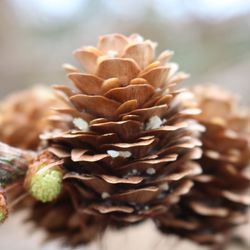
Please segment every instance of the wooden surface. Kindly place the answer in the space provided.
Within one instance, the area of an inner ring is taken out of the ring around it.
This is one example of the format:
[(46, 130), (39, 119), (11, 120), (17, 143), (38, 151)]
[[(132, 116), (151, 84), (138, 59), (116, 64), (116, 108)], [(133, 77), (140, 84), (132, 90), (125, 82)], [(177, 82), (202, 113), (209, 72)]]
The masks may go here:
[[(152, 223), (147, 222), (145, 223), (125, 230), (115, 231), (109, 231), (104, 235), (103, 239), (100, 239), (93, 243), (87, 246), (78, 248), (75, 250), (208, 250), (208, 248), (197, 246), (187, 241), (181, 241), (174, 237), (168, 237), (164, 236), (157, 231)], [(33, 229), (31, 224), (23, 224), (22, 222), (25, 217), (25, 213), (20, 213), (14, 216), (11, 216), (5, 224), (0, 226), (0, 250), (23, 250), (21, 249), (29, 250), (68, 250), (71, 248), (62, 247), (58, 241), (42, 244), (45, 235), (42, 231)], [(239, 234), (244, 235), (247, 240), (248, 238), (250, 244), (250, 226), (246, 226), (240, 230)], [(233, 245), (226, 249), (231, 250), (250, 249), (248, 248), (240, 248)]]
[[(206, 249), (193, 246), (191, 243), (182, 241), (180, 242), (175, 238), (171, 238), (163, 236), (155, 230), (155, 227), (152, 223), (148, 222), (141, 225), (132, 227), (125, 230), (115, 231), (108, 231), (101, 240), (98, 240), (94, 243), (85, 247), (80, 247), (76, 250), (125, 250), (159, 250), (163, 249), (166, 250), (170, 249), (179, 250), (191, 250)], [(23, 224), (22, 221), (25, 216), (24, 212), (20, 214), (10, 217), (6, 223), (0, 226), (0, 250), (19, 250), (23, 249), (28, 250), (65, 250), (70, 248), (61, 247), (59, 242), (51, 242), (45, 245), (41, 243), (46, 235), (42, 232), (33, 230), (31, 225)]]

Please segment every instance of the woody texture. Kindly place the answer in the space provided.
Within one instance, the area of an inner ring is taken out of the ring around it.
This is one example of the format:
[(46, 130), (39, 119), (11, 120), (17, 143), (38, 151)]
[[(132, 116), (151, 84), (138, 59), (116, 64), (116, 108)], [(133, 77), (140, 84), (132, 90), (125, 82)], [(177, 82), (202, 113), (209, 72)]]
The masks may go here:
[[(157, 44), (136, 34), (127, 37), (119, 34), (113, 34), (100, 37), (96, 47), (89, 46), (77, 49), (73, 53), (79, 63), (79, 68), (65, 63), (64, 68), (73, 86), (55, 85), (56, 95), (49, 91), (45, 96), (41, 90), (34, 90), (27, 92), (28, 98), (23, 94), (3, 103), (0, 115), (0, 140), (10, 145), (0, 144), (0, 221), (4, 221), (9, 213), (8, 202), (15, 203), (25, 195), (23, 204), (18, 206), (29, 211), (28, 220), (33, 222), (35, 226), (46, 230), (48, 239), (61, 238), (66, 245), (75, 246), (88, 243), (98, 238), (108, 228), (123, 228), (151, 219), (159, 230), (165, 234), (174, 234), (201, 244), (217, 244), (223, 242), (229, 238), (233, 228), (246, 222), (248, 209), (250, 205), (249, 187), (250, 179), (248, 168), (250, 157), (250, 120), (249, 111), (239, 106), (236, 100), (229, 94), (215, 87), (198, 86), (190, 90), (178, 87), (189, 75), (178, 71), (178, 65), (169, 61), (174, 53), (168, 50), (157, 56), (155, 52)], [(12, 151), (21, 153), (13, 158), (8, 158)], [(20, 191), (10, 194), (14, 188)], [(30, 97), (34, 105), (30, 105)], [(1, 154), (7, 148), (7, 153)]]
[(250, 148), (249, 144), (250, 136), (250, 112), (245, 108), (240, 106), (235, 96), (215, 86), (197, 86), (193, 90), (202, 112), (196, 119), (205, 126), (206, 130), (202, 135), (201, 139), (203, 144), (203, 155), (199, 162), (203, 170), (202, 174), (193, 178), (195, 184), (188, 195), (182, 198), (179, 204), (166, 214), (159, 217), (156, 221), (158, 226), (163, 232), (176, 234), (182, 237), (188, 238), (202, 244), (223, 244), (225, 240), (229, 239), (233, 228), (247, 222), (249, 217), (250, 193), (249, 194), (250, 180), (249, 164), (250, 158)]
[[(200, 128), (189, 116), (199, 113), (192, 95), (187, 91), (175, 87), (188, 76), (177, 71), (178, 65), (168, 62), (173, 52), (167, 51), (163, 52), (159, 57), (155, 57), (155, 50), (156, 44), (137, 35), (127, 37), (116, 34), (101, 37), (97, 47), (86, 47), (76, 50), (74, 54), (84, 68), (84, 73), (73, 66), (66, 64), (65, 69), (76, 88), (72, 89), (66, 86), (56, 86), (55, 88), (62, 92), (68, 104), (67, 108), (56, 109), (64, 117), (69, 116), (72, 120), (69, 131), (61, 133), (45, 133), (42, 137), (49, 145), (41, 154), (61, 162), (59, 167), (65, 192), (56, 202), (60, 203), (61, 199), (71, 199), (73, 206), (63, 205), (70, 215), (63, 223), (65, 237), (69, 231), (68, 239), (73, 244), (79, 244), (85, 241), (81, 234), (72, 241), (71, 230), (75, 227), (87, 229), (84, 220), (87, 214), (91, 218), (99, 218), (99, 227), (113, 226), (120, 227), (143, 221), (165, 211), (179, 200), (180, 196), (187, 194), (193, 184), (190, 177), (200, 173), (200, 166), (192, 161), (200, 157), (201, 153), (198, 147), (200, 143), (197, 138)], [(42, 161), (38, 158), (34, 165), (45, 166), (51, 163), (49, 159), (46, 163), (46, 157)], [(37, 175), (31, 166), (27, 177), (31, 180)], [(60, 213), (61, 206), (54, 206), (52, 213)], [(33, 217), (38, 218), (38, 210), (34, 208)], [(33, 189), (30, 180), (26, 189)], [(66, 220), (71, 217), (76, 225), (71, 226), (73, 222)], [(56, 229), (62, 230), (62, 225)]]
[(0, 141), (14, 147), (31, 150), (35, 150), (39, 147), (40, 141), (39, 137), (43, 132), (58, 128), (62, 128), (64, 125), (57, 119), (48, 119), (49, 115), (53, 115), (52, 107), (62, 106), (63, 102), (53, 92), (50, 88), (42, 86), (37, 86), (11, 95), (1, 101), (0, 106)]

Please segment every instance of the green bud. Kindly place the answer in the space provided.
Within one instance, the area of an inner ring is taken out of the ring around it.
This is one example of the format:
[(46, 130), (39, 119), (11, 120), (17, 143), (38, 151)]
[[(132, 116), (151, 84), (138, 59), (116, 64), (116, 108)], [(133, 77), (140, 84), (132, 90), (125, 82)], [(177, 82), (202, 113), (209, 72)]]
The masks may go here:
[(6, 201), (4, 196), (1, 192), (0, 195), (0, 223), (3, 223), (7, 217), (8, 215), (8, 213)]
[(0, 223), (3, 223), (5, 220), (7, 216), (6, 212), (2, 209), (0, 207)]
[(50, 202), (54, 200), (60, 195), (62, 188), (62, 174), (60, 170), (60, 169), (54, 167), (52, 168), (44, 169), (42, 168), (33, 175), (30, 180), (29, 190), (32, 196), (36, 199), (42, 202)]

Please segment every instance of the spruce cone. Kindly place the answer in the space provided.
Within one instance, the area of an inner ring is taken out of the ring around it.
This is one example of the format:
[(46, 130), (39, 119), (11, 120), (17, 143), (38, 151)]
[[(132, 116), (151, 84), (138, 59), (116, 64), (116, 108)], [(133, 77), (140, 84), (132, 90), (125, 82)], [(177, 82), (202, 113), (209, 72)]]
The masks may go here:
[[(66, 122), (61, 123), (54, 114), (52, 110), (53, 107), (65, 105), (49, 88), (39, 86), (11, 95), (1, 102), (0, 107), (0, 140), (14, 147), (30, 150), (34, 150), (38, 148), (41, 142), (39, 137), (42, 132), (58, 129), (62, 130), (67, 128)], [(37, 207), (40, 203), (29, 197), (23, 199), (27, 191), (24, 189), (22, 181), (23, 181), (31, 159), (36, 155), (29, 151), (22, 151), (8, 146), (0, 142), (0, 183), (3, 187), (3, 191), (9, 203), (15, 204), (14, 209), (17, 210), (33, 207), (31, 206)]]
[[(102, 232), (104, 224), (98, 216), (94, 216), (71, 212), (75, 210), (69, 194), (65, 187), (59, 199), (49, 204), (44, 204), (29, 197), (19, 200), (26, 192), (21, 183), (23, 177), (25, 176), (30, 159), (34, 156), (32, 152), (17, 150), (0, 142), (0, 183), (3, 187), (0, 191), (0, 223), (6, 219), (8, 212), (6, 197), (10, 203), (18, 201), (15, 207), (15, 211), (22, 209), (29, 209), (29, 216), (27, 220), (33, 222), (36, 226), (46, 230), (48, 232), (47, 237), (50, 239), (64, 237), (68, 244), (75, 245), (82, 243), (86, 243), (96, 237), (98, 233)], [(0, 112), (0, 139), (14, 146), (31, 150), (37, 148), (40, 143), (39, 135), (44, 131), (48, 131), (52, 129), (64, 129), (68, 126), (65, 122), (62, 124), (56, 115), (54, 115), (50, 109), (52, 107), (65, 105), (54, 95), (50, 89), (43, 87), (35, 87), (35, 88), (15, 94), (2, 102)], [(47, 163), (49, 157), (43, 156)], [(17, 185), (13, 184), (18, 181)], [(39, 160), (42, 160), (40, 155)], [(54, 118), (49, 120), (47, 118)]]
[[(64, 237), (68, 244), (75, 245), (82, 243), (86, 243), (96, 237), (98, 233), (102, 232), (104, 224), (98, 216), (84, 215), (77, 213), (72, 213), (74, 209), (70, 196), (66, 189), (63, 189), (62, 193), (59, 199), (49, 204), (44, 204), (29, 197), (22, 199), (26, 191), (21, 183), (22, 178), (25, 176), (27, 170), (28, 162), (33, 156), (31, 152), (20, 153), (23, 151), (12, 148), (0, 143), (0, 184), (4, 186), (0, 194), (0, 223), (6, 219), (8, 212), (6, 201), (6, 196), (11, 204), (18, 202), (15, 206), (15, 211), (22, 209), (29, 209), (29, 216), (27, 220), (33, 222), (36, 226), (46, 230), (48, 232), (47, 237), (50, 239)], [(59, 129), (63, 130), (68, 126), (63, 115), (64, 123), (61, 123), (60, 119), (51, 110), (52, 107), (61, 106), (65, 107), (65, 104), (54, 95), (50, 89), (43, 87), (35, 87), (35, 88), (24, 91), (9, 97), (4, 100), (0, 107), (0, 140), (4, 141), (10, 145), (30, 150), (37, 149), (40, 144), (40, 134), (45, 131)], [(18, 185), (11, 185), (18, 180)], [(8, 190), (6, 193), (4, 188)]]
[[(43, 135), (50, 145), (42, 154), (52, 154), (47, 158), (56, 157), (58, 161), (63, 158), (63, 184), (69, 191), (74, 205), (69, 213), (74, 217), (76, 213), (82, 216), (91, 215), (91, 218), (100, 217), (107, 225), (121, 226), (142, 221), (165, 211), (179, 200), (180, 196), (188, 193), (192, 185), (190, 177), (200, 173), (200, 166), (191, 161), (200, 157), (199, 142), (196, 138), (200, 128), (196, 123), (187, 117), (199, 112), (195, 105), (189, 92), (185, 90), (175, 90), (175, 85), (182, 81), (187, 75), (183, 73), (176, 73), (177, 64), (167, 63), (172, 53), (168, 51), (163, 52), (156, 60), (154, 55), (155, 43), (144, 39), (138, 35), (126, 36), (115, 34), (101, 37), (97, 48), (90, 47), (78, 49), (74, 53), (84, 67), (86, 73), (80, 73), (79, 69), (69, 65), (65, 66), (71, 79), (78, 90), (73, 90), (65, 86), (55, 87), (64, 93), (71, 108), (58, 109), (59, 114), (72, 116), (72, 127), (67, 133), (48, 133)], [(65, 236), (70, 240), (70, 233), (69, 223), (65, 218), (63, 230)], [(59, 213), (62, 206), (55, 206), (53, 210)], [(82, 236), (75, 244), (86, 242)], [(60, 196), (56, 202), (60, 203)], [(85, 223), (78, 219), (78, 223)]]
[[(30, 189), (32, 196), (42, 202), (34, 202), (31, 208), (31, 212), (27, 221), (35, 222), (35, 226), (42, 228), (47, 231), (47, 240), (60, 238), (68, 245), (75, 246), (81, 243), (88, 243), (102, 233), (106, 225), (101, 217), (82, 213), (75, 208), (75, 194), (72, 195), (71, 190), (66, 185), (62, 188), (62, 177), (63, 171), (61, 167), (62, 161), (58, 161), (58, 158), (47, 152), (42, 152), (36, 161), (34, 161), (28, 172), (25, 185)], [(49, 202), (53, 200), (60, 194), (60, 196), (54, 202)]]
[(40, 143), (39, 135), (43, 132), (57, 127), (62, 129), (62, 125), (58, 121), (54, 121), (47, 119), (52, 113), (51, 107), (61, 106), (62, 102), (55, 96), (49, 88), (43, 87), (34, 87), (34, 88), (26, 90), (10, 96), (1, 102), (0, 107), (0, 141), (8, 144), (14, 147), (18, 147), (24, 149), (33, 150), (37, 149), (37, 148)]
[(203, 150), (203, 157), (199, 162), (203, 170), (203, 174), (194, 178), (195, 184), (189, 194), (181, 199), (181, 202), (168, 213), (157, 218), (156, 223), (163, 232), (174, 233), (182, 237), (186, 237), (202, 244), (211, 243), (217, 243), (225, 240), (234, 226), (244, 223), (247, 219), (247, 209), (250, 204), (250, 196), (249, 192), (250, 182), (249, 168), (250, 152), (250, 113), (240, 108), (237, 104), (236, 100), (232, 96), (220, 89), (215, 87), (195, 87), (194, 92), (198, 100), (202, 113), (197, 118), (206, 128), (206, 132), (202, 134)]

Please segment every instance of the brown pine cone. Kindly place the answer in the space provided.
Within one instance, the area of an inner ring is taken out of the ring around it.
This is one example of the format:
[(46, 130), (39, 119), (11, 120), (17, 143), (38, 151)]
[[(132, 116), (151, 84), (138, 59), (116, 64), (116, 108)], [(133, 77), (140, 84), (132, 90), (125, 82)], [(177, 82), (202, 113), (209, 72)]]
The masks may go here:
[[(63, 174), (63, 184), (71, 193), (70, 197), (75, 202), (71, 212), (72, 216), (76, 213), (100, 217), (105, 221), (106, 225), (121, 226), (139, 222), (163, 212), (178, 201), (181, 196), (189, 192), (192, 185), (191, 177), (201, 172), (198, 164), (191, 161), (200, 157), (201, 152), (198, 147), (201, 143), (196, 139), (200, 128), (189, 116), (199, 112), (189, 92), (185, 90), (175, 90), (175, 86), (187, 76), (183, 73), (176, 73), (178, 66), (168, 61), (173, 53), (167, 51), (163, 52), (159, 57), (155, 58), (155, 50), (156, 44), (137, 35), (127, 37), (116, 34), (101, 37), (97, 48), (89, 47), (78, 49), (74, 53), (86, 70), (81, 74), (79, 69), (69, 65), (65, 66), (77, 90), (62, 86), (55, 87), (64, 93), (70, 108), (57, 109), (62, 115), (66, 114), (72, 116), (72, 127), (67, 133), (47, 133), (42, 136), (51, 146), (45, 150), (45, 154), (49, 152), (53, 156), (63, 160), (62, 170)], [(33, 197), (51, 199), (48, 193), (33, 192)], [(53, 208), (55, 216), (62, 206), (56, 207), (49, 204)], [(67, 238), (67, 231), (71, 230), (65, 225), (62, 232)], [(83, 237), (76, 243), (85, 243)], [(30, 189), (35, 190), (31, 184)], [(56, 185), (53, 189), (58, 190)], [(58, 181), (60, 175), (57, 173)]]
[[(29, 209), (29, 216), (27, 220), (33, 222), (35, 226), (44, 229), (48, 232), (47, 237), (51, 239), (64, 237), (68, 244), (77, 245), (79, 242), (86, 243), (93, 239), (104, 230), (102, 222), (98, 216), (87, 215), (74, 212), (73, 204), (67, 188), (63, 189), (62, 193), (59, 199), (50, 204), (44, 204), (29, 197), (22, 199), (26, 191), (23, 187), (21, 180), (25, 175), (28, 166), (27, 159), (21, 156), (22, 151), (12, 148), (0, 143), (0, 184), (4, 186), (0, 195), (0, 222), (6, 219), (7, 215), (7, 207), (5, 194), (9, 203), (15, 203), (14, 212), (23, 209)], [(39, 136), (43, 132), (53, 130), (65, 130), (68, 126), (64, 116), (59, 117), (53, 113), (52, 108), (60, 106), (67, 107), (49, 88), (43, 87), (35, 87), (15, 94), (2, 101), (0, 108), (0, 140), (10, 144), (10, 145), (30, 150), (36, 150), (41, 144)], [(24, 156), (30, 157), (33, 154), (27, 151)], [(65, 120), (62, 124), (60, 119)], [(19, 182), (13, 185), (15, 181)]]
[[(41, 142), (39, 137), (42, 132), (57, 129), (66, 129), (66, 123), (61, 123), (53, 113), (52, 108), (59, 106), (65, 106), (61, 100), (48, 88), (38, 86), (12, 95), (4, 99), (0, 105), (0, 140), (10, 145), (29, 150), (34, 150), (38, 148)], [(21, 181), (27, 170), (28, 165), (27, 160), (23, 158), (17, 149), (12, 148), (0, 143), (0, 183), (3, 187), (0, 196), (0, 211), (2, 208), (2, 214), (0, 213), (0, 220), (6, 218), (7, 212), (7, 205), (5, 199), (5, 195), (9, 203), (15, 203), (14, 212), (23, 209), (30, 209), (30, 215), (29, 220), (33, 220), (36, 226), (44, 228), (50, 232), (49, 236), (52, 237), (52, 228), (54, 235), (58, 229), (52, 226), (56, 224), (51, 223), (47, 205), (30, 198), (21, 199), (25, 194), (26, 190), (24, 189)], [(63, 191), (62, 200), (53, 203), (54, 207), (60, 204), (62, 212), (72, 207), (67, 202), (64, 206), (63, 200), (68, 199), (67, 193)], [(84, 235), (78, 224), (79, 234), (83, 235), (83, 239), (87, 241), (91, 235), (85, 229)], [(72, 226), (66, 223), (68, 230), (71, 228), (76, 230), (76, 226)], [(49, 221), (51, 224), (49, 229), (44, 221)], [(73, 244), (75, 238), (69, 237), (71, 243)], [(33, 217), (40, 213), (43, 217)], [(87, 216), (85, 216), (83, 221), (87, 221)], [(4, 201), (5, 206), (1, 205)], [(30, 153), (26, 152), (28, 157)], [(91, 227), (97, 227), (96, 224)], [(17, 181), (19, 183), (13, 184)]]
[[(41, 86), (37, 86), (32, 88), (16, 93), (2, 100), (0, 104), (0, 141), (4, 142), (13, 147), (30, 150), (36, 150), (42, 142), (39, 137), (42, 132), (58, 129), (63, 130), (67, 128), (66, 122), (61, 123), (58, 119), (52, 108), (55, 107), (65, 105), (62, 100), (54, 94), (50, 88)], [(4, 186), (11, 185), (17, 180), (18, 181), (24, 177), (27, 170), (27, 160), (20, 156), (22, 154), (30, 158), (31, 152), (20, 151), (16, 149), (0, 143), (0, 184)], [(9, 200), (13, 201), (19, 198), (25, 192), (20, 181), (20, 185), (15, 186), (15, 188), (8, 188), (8, 194), (6, 194)], [(24, 206), (29, 199), (26, 199), (24, 203), (19, 208)]]
[(156, 223), (163, 232), (175, 234), (188, 238), (202, 244), (211, 243), (217, 243), (223, 241), (230, 233), (233, 227), (246, 222), (247, 218), (247, 209), (250, 204), (250, 195), (249, 191), (250, 183), (249, 167), (250, 155), (250, 113), (239, 106), (235, 98), (223, 90), (216, 87), (195, 87), (193, 91), (198, 100), (202, 112), (196, 119), (206, 127), (206, 132), (202, 134), (203, 152), (203, 156), (199, 162), (203, 170), (203, 174), (193, 178), (195, 183), (189, 194), (181, 199), (181, 202), (168, 213), (157, 218)]
[(58, 121), (47, 118), (53, 114), (52, 107), (63, 106), (63, 102), (57, 98), (53, 92), (48, 88), (39, 86), (23, 91), (19, 92), (8, 97), (1, 102), (0, 107), (0, 141), (9, 144), (10, 146), (22, 148), (22, 149), (35, 150), (40, 143), (39, 135), (45, 131), (56, 128), (64, 128), (66, 124), (63, 124)]

